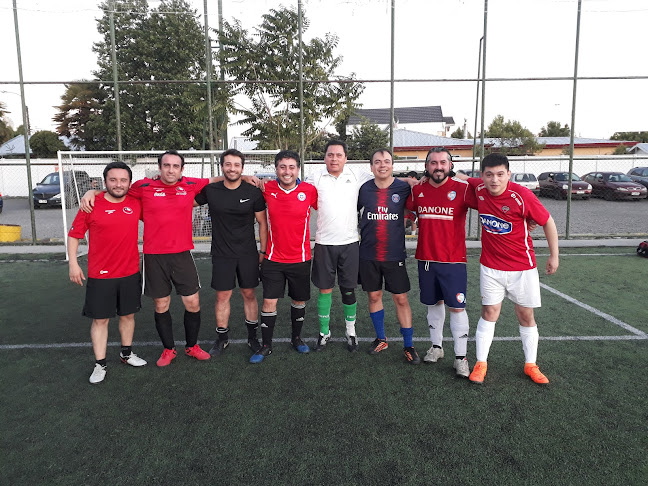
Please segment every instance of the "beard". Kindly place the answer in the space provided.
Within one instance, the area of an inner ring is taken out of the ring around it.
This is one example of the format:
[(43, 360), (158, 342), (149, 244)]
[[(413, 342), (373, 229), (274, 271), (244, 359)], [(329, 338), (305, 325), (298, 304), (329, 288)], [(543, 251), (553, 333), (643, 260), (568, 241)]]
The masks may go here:
[(115, 198), (119, 198), (123, 197), (127, 194), (128, 190), (129, 189), (120, 190), (122, 189), (116, 189), (106, 188), (106, 192), (110, 195)]
[(449, 176), (449, 172), (445, 172), (440, 170), (435, 170), (431, 175), (431, 180), (432, 178), (433, 182), (438, 184), (442, 182)]
[(230, 173), (224, 173), (224, 177), (229, 181), (231, 182), (235, 182), (239, 180), (243, 174), (239, 173), (234, 174)]

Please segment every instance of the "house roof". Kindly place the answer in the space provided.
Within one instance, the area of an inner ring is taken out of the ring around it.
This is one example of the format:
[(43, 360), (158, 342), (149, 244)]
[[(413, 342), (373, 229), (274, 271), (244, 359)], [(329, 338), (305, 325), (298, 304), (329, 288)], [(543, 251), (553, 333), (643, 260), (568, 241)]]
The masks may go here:
[[(407, 123), (450, 123), (454, 124), (452, 117), (444, 117), (442, 111), (441, 106), (424, 106), (422, 107), (416, 107), (394, 108), (394, 114), (396, 123), (404, 124)], [(357, 109), (354, 115), (349, 118), (349, 125), (356, 125), (361, 123), (363, 117), (371, 122), (380, 125), (390, 125), (390, 108), (380, 108), (378, 109)]]
[(628, 153), (638, 154), (647, 153), (648, 153), (648, 143), (637, 143), (632, 147), (628, 149)]
[[(19, 135), (9, 140), (0, 146), (0, 156), (23, 155), (25, 154), (25, 144), (24, 135)], [(30, 148), (30, 154), (32, 153)]]

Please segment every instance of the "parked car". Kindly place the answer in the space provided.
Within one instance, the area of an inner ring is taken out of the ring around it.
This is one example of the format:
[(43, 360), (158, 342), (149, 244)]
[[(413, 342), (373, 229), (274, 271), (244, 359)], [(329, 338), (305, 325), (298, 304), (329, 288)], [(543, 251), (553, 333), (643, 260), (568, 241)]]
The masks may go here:
[[(66, 207), (70, 208), (78, 205), (77, 192), (75, 188), (75, 182), (78, 189), (78, 195), (81, 196), (89, 189), (102, 189), (103, 186), (101, 177), (91, 177), (84, 171), (66, 171), (64, 174), (64, 188), (66, 196)], [(43, 206), (61, 206), (60, 175), (57, 171), (49, 174), (33, 189), (34, 207), (39, 208)]]
[(2, 213), (3, 207), (3, 202), (2, 195), (0, 192), (0, 213)]
[(538, 195), (540, 190), (539, 187), (539, 183), (535, 175), (531, 173), (511, 173), (511, 181), (521, 185), (531, 190), (534, 194)]
[(634, 181), (642, 184), (648, 188), (648, 167), (637, 167), (628, 171), (627, 175)]
[(481, 176), (481, 172), (478, 170), (458, 170), (455, 172), (459, 173), (464, 174), (469, 177), (480, 178)]
[[(539, 188), (539, 195), (544, 196), (553, 197), (557, 199), (566, 199), (569, 188), (569, 172), (543, 172), (538, 176)], [(592, 194), (592, 187), (588, 182), (583, 180), (576, 175), (572, 173), (571, 176), (572, 183), (571, 198), (581, 198), (585, 200), (589, 199)]]
[(582, 177), (593, 186), (592, 194), (598, 197), (602, 197), (608, 200), (631, 199), (643, 199), (647, 197), (648, 191), (646, 187), (641, 184), (634, 181), (627, 175), (620, 172), (591, 172)]

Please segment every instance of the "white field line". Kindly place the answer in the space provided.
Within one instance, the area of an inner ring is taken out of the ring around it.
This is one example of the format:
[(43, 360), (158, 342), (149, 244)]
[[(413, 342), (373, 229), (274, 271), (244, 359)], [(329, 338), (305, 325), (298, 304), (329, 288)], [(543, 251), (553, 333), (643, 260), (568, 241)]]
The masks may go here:
[(643, 338), (647, 338), (648, 337), (646, 333), (624, 322), (619, 320), (612, 316), (567, 295), (541, 282), (539, 286), (561, 297), (569, 302), (581, 307), (602, 318), (634, 334)]
[[(555, 341), (611, 341), (644, 340), (648, 339), (648, 335), (644, 334), (642, 335), (600, 336), (540, 336), (540, 340)], [(29, 344), (0, 345), (0, 350), (39, 349), (54, 349), (87, 348), (91, 347), (91, 342), (80, 342), (76, 343)], [(155, 346), (161, 348), (160, 341), (149, 341), (147, 342), (134, 342), (132, 346), (137, 347)], [(519, 336), (511, 337), (494, 337), (494, 341), (521, 341)], [(290, 343), (290, 338), (275, 338), (272, 343)], [(241, 339), (230, 339), (230, 344), (247, 344), (247, 340)], [(387, 337), (388, 342), (403, 342), (403, 337)], [(364, 342), (371, 342), (376, 338), (372, 337), (359, 337), (357, 341)], [(429, 338), (419, 337), (414, 337), (412, 341), (419, 342), (429, 342)], [(330, 342), (346, 342), (346, 338), (331, 338)], [(107, 346), (116, 347), (121, 346), (120, 342), (109, 342)], [(186, 343), (183, 341), (176, 341), (175, 344), (180, 348)], [(303, 341), (315, 343), (316, 338), (307, 338)], [(452, 337), (445, 337), (443, 341), (452, 342)], [(474, 341), (474, 338), (469, 338), (469, 341)]]

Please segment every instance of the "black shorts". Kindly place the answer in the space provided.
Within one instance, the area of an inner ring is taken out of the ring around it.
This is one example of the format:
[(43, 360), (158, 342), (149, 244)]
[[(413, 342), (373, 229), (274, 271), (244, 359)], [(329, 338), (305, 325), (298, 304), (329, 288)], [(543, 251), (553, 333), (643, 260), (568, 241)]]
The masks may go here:
[(359, 243), (355, 242), (347, 245), (325, 245), (315, 244), (314, 248), (311, 280), (316, 287), (320, 289), (332, 289), (335, 285), (335, 277), (337, 272), (339, 287), (351, 288), (355, 288), (357, 284), (359, 264)]
[(383, 281), (384, 280), (385, 289), (393, 294), (401, 294), (410, 291), (410, 283), (406, 268), (405, 261), (380, 261), (364, 260), (360, 259), (359, 278), (363, 290), (367, 292), (374, 292), (382, 289)]
[(139, 311), (141, 307), (141, 274), (138, 272), (130, 276), (120, 278), (104, 279), (88, 278), (87, 283), (85, 301), (82, 313), (85, 316), (95, 319), (102, 319), (111, 318), (116, 315), (123, 316), (133, 314)]
[(243, 256), (239, 258), (212, 257), (212, 277), (211, 286), (214, 290), (221, 291), (225, 291), (234, 289), (238, 279), (238, 286), (243, 289), (250, 288), (256, 288), (259, 283), (259, 257), (257, 253), (247, 256)]
[(263, 285), (263, 295), (264, 299), (276, 299), (284, 297), (285, 287), (285, 283), (288, 282), (288, 294), (291, 299), (298, 302), (310, 300), (310, 283), (311, 263), (310, 261), (295, 263), (283, 263), (271, 261), (266, 259), (262, 262), (261, 269), (261, 278)]
[(426, 305), (436, 305), (439, 301), (443, 300), (448, 307), (453, 308), (462, 309), (466, 307), (467, 273), (467, 269), (466, 264), (460, 263), (442, 263), (438, 262), (418, 261), (418, 270), (420, 293), (420, 302)]
[(198, 274), (193, 257), (190, 251), (167, 254), (144, 254), (144, 277), (145, 283), (144, 294), (154, 299), (170, 296), (173, 284), (176, 289), (177, 294), (183, 296), (190, 296), (198, 292), (200, 285)]

